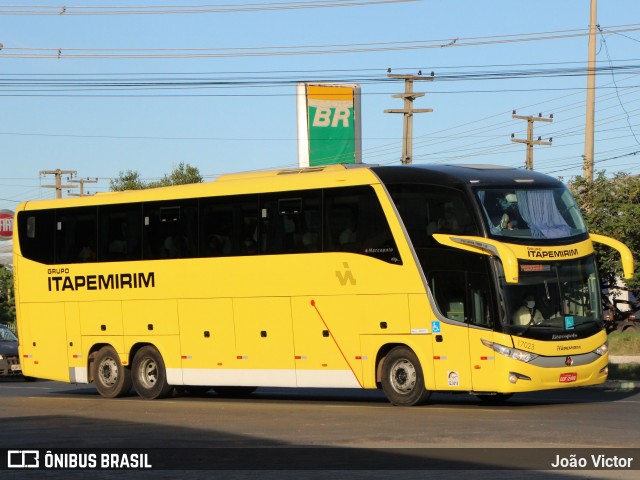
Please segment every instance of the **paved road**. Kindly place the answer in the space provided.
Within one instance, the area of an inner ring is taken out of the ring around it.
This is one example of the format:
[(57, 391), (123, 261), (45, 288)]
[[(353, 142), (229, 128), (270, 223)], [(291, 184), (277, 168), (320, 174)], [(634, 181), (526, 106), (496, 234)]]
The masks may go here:
[[(475, 471), (508, 462), (512, 450), (491, 450), (497, 448), (552, 449), (550, 453), (566, 453), (565, 448), (609, 448), (608, 453), (625, 453), (629, 447), (640, 462), (640, 390), (619, 383), (612, 388), (592, 388), (516, 395), (504, 406), (488, 406), (468, 395), (433, 395), (429, 405), (412, 408), (391, 407), (379, 391), (260, 389), (249, 397), (241, 399), (222, 398), (212, 392), (200, 397), (179, 397), (149, 402), (134, 396), (112, 400), (101, 398), (92, 386), (43, 381), (28, 383), (17, 380), (0, 380), (0, 448), (80, 449), (85, 448), (169, 449), (167, 455), (197, 451), (230, 454), (223, 448), (288, 447), (277, 452), (283, 469), (299, 467), (296, 446), (357, 448), (350, 459), (333, 450), (323, 451), (336, 469), (352, 461), (360, 465), (397, 465), (398, 470), (407, 470), (418, 457), (431, 454), (433, 448), (482, 448), (480, 457), (476, 451), (450, 450), (466, 469)], [(303, 478), (391, 478), (391, 471), (365, 472), (357, 470), (342, 476), (321, 477), (322, 472), (306, 471)], [(576, 476), (591, 476), (595, 478), (638, 478), (637, 471), (573, 472)], [(264, 472), (227, 472), (225, 478), (272, 478)], [(61, 472), (31, 472), (19, 478), (62, 478)], [(406, 472), (397, 473), (406, 478), (426, 478), (435, 471)], [(438, 471), (439, 478), (459, 478), (460, 471)], [(506, 478), (509, 472), (491, 470), (485, 478)], [(109, 472), (91, 472), (92, 478), (111, 478)], [(275, 478), (302, 478), (289, 472), (281, 472)], [(180, 475), (184, 478), (201, 478), (202, 471)], [(539, 478), (553, 478), (553, 472), (543, 472)], [(174, 478), (177, 472), (168, 472), (166, 478)], [(152, 478), (164, 478), (159, 471)]]

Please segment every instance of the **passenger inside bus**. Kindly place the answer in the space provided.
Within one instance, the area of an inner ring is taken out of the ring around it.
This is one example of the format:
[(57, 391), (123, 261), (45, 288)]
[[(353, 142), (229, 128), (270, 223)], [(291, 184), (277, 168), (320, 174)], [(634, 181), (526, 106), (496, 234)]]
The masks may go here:
[(460, 226), (460, 216), (454, 206), (453, 202), (447, 202), (436, 220), (430, 222), (427, 227), (427, 234), (431, 235), (435, 233), (458, 234), (462, 233), (462, 229)]
[(538, 324), (544, 321), (544, 317), (538, 308), (536, 308), (535, 294), (529, 292), (524, 296), (522, 304), (518, 310), (513, 314), (513, 325), (523, 325)]

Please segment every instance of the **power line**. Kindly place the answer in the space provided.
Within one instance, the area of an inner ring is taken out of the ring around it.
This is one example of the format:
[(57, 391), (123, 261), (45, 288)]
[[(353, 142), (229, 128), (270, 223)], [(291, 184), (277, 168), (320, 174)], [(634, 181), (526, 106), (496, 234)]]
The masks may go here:
[(177, 6), (173, 5), (104, 6), (93, 6), (53, 5), (49, 6), (35, 5), (5, 5), (0, 7), (0, 14), (9, 15), (58, 16), (75, 16), (138, 15), (198, 14), (253, 12), (327, 8), (346, 7), (357, 7), (384, 4), (389, 4), (415, 2), (420, 0), (305, 0), (307, 1), (234, 4), (210, 4)]
[[(589, 35), (588, 29), (566, 30), (480, 37), (458, 38), (453, 45), (450, 39), (441, 39), (406, 41), (357, 43), (318, 45), (284, 45), (252, 47), (204, 48), (50, 48), (29, 48), (4, 46), (1, 56), (7, 58), (37, 58), (114, 59), (165, 59), (243, 57), (307, 55), (357, 53), (428, 49), (446, 46), (457, 47), (465, 47), (565, 39), (583, 37)], [(640, 30), (640, 24), (625, 25), (609, 27), (605, 33), (620, 33)]]
[[(632, 127), (629, 119), (629, 115), (619, 95), (618, 88), (613, 70), (611, 73), (612, 79), (620, 106), (624, 112), (626, 116), (626, 121), (629, 128), (636, 142), (636, 143), (640, 144), (635, 132)], [(611, 64), (611, 60), (606, 39), (602, 32), (601, 28), (598, 25), (598, 30), (600, 31), (602, 42), (604, 46), (605, 52), (608, 59), (610, 66)]]

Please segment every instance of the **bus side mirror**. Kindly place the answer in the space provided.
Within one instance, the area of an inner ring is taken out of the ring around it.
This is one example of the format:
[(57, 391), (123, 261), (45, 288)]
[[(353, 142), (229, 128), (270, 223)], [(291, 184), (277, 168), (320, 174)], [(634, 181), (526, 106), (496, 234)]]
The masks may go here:
[(518, 261), (516, 256), (512, 249), (507, 245), (494, 240), (481, 237), (471, 236), (461, 236), (442, 234), (433, 234), (433, 238), (441, 244), (459, 249), (496, 257), (501, 260), (505, 274), (505, 279), (507, 283), (514, 284), (518, 283), (519, 278)]

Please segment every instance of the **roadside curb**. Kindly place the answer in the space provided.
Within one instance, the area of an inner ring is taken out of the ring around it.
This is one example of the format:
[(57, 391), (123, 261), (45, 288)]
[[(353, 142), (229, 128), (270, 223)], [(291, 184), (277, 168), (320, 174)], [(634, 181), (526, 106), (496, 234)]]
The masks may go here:
[(594, 386), (594, 388), (602, 389), (608, 391), (613, 391), (622, 392), (631, 391), (636, 389), (640, 389), (640, 382), (636, 381), (618, 380), (608, 380), (603, 384)]
[(613, 356), (609, 355), (609, 364), (640, 364), (640, 355), (619, 355)]
[[(630, 391), (637, 389), (640, 389), (640, 381), (624, 380), (608, 380), (604, 383), (595, 387), (610, 391), (617, 391), (621, 392)], [(619, 355), (613, 356), (609, 355), (609, 365), (640, 365), (640, 355)]]

